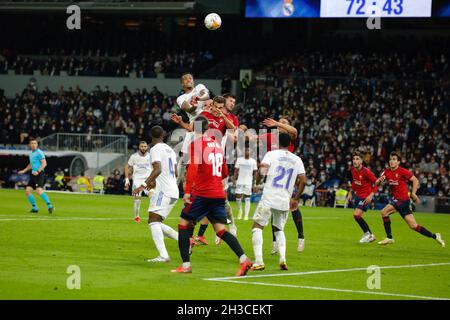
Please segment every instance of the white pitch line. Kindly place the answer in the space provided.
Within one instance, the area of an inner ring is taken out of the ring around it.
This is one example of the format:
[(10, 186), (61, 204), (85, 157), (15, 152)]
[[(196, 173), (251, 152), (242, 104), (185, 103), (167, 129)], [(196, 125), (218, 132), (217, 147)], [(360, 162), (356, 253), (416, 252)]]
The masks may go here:
[(249, 284), (267, 286), (283, 287), (292, 288), (308, 289), (326, 291), (340, 292), (353, 293), (357, 293), (374, 295), (378, 295), (400, 297), (417, 299), (434, 300), (450, 300), (450, 298), (431, 297), (427, 296), (421, 296), (405, 294), (390, 293), (386, 292), (372, 291), (367, 291), (344, 289), (330, 288), (310, 286), (293, 285), (285, 284), (264, 283), (260, 282), (241, 281), (231, 280), (219, 280), (222, 282), (242, 284)]
[[(363, 271), (367, 270), (367, 267), (363, 268), (354, 268), (344, 269), (324, 270), (308, 271), (304, 272), (290, 273), (266, 274), (258, 275), (253, 275), (242, 277), (234, 276), (230, 277), (214, 278), (206, 278), (203, 280), (214, 281), (219, 281), (237, 279), (261, 278), (270, 277), (296, 276), (309, 275), (314, 274), (333, 273), (346, 272), (359, 271)], [(380, 266), (379, 269), (392, 269), (413, 268), (424, 267), (441, 266), (445, 266), (450, 265), (450, 262), (446, 263), (421, 264), (411, 265), (389, 266)]]
[(59, 218), (33, 217), (35, 218), (30, 217), (28, 218), (0, 218), (0, 221), (75, 221), (102, 221), (123, 220), (131, 220), (127, 218), (74, 218), (76, 217), (68, 218)]

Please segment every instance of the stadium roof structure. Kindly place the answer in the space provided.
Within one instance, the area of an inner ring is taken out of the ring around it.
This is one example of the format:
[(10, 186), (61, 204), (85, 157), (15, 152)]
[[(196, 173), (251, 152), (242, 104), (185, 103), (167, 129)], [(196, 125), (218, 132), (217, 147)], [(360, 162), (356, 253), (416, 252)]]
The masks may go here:
[(0, 1), (0, 12), (4, 11), (27, 12), (65, 12), (66, 8), (72, 5), (78, 5), (81, 10), (85, 10), (90, 12), (111, 13), (192, 13), (195, 9), (197, 5), (197, 1), (135, 1), (113, 0), (74, 1), (60, 0), (27, 1), (21, 0)]

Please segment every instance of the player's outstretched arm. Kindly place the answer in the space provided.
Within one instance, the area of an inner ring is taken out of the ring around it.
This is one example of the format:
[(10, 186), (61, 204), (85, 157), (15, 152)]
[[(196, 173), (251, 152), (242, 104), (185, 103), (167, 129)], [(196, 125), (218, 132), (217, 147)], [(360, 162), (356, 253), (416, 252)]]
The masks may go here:
[(385, 182), (386, 178), (385, 174), (384, 176), (384, 171), (381, 176), (376, 180), (375, 184), (376, 186), (380, 186)]
[(192, 132), (193, 130), (193, 125), (189, 123), (187, 123), (183, 121), (181, 116), (174, 114), (172, 114), (171, 119), (172, 121), (176, 123), (182, 128), (188, 131), (188, 132)]
[(256, 183), (258, 186), (267, 174), (269, 167), (267, 164), (263, 164), (263, 163), (261, 164), (256, 177)]
[(27, 166), (27, 167), (22, 170), (18, 171), (18, 174), (21, 175), (29, 171), (30, 169), (31, 171), (31, 165), (30, 162)]
[(293, 139), (296, 139), (298, 135), (297, 129), (294, 127), (290, 125), (282, 123), (271, 118), (268, 118), (263, 121), (263, 124), (269, 127), (274, 127), (281, 128), (285, 130), (290, 134)]
[(414, 175), (409, 179), (412, 183), (411, 199), (417, 204), (421, 203), (420, 202), (420, 199), (416, 194), (417, 191), (419, 186), (419, 181)]
[(127, 191), (130, 185), (130, 183), (129, 176), (133, 169), (132, 168), (128, 163), (126, 166), (125, 164), (124, 171), (125, 180), (124, 189)]

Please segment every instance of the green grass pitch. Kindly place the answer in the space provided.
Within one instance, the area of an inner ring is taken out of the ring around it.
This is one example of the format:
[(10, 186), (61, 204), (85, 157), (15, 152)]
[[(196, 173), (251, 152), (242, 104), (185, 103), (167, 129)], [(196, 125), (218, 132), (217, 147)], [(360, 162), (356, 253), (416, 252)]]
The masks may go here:
[[(208, 228), (206, 235), (211, 245), (194, 248), (192, 258), (193, 274), (173, 274), (169, 271), (181, 264), (176, 241), (165, 239), (172, 261), (167, 264), (149, 264), (144, 260), (157, 255), (146, 221), (147, 198), (142, 201), (141, 216), (145, 218), (137, 225), (132, 219), (132, 198), (123, 196), (97, 196), (91, 195), (49, 194), (57, 210), (50, 217), (41, 198), (36, 198), (41, 211), (36, 216), (29, 213), (29, 205), (22, 191), (0, 190), (0, 299), (403, 299), (450, 298), (450, 249), (440, 247), (435, 241), (410, 230), (397, 213), (392, 218), (392, 226), (396, 244), (384, 248), (374, 243), (362, 245), (358, 243), (361, 233), (349, 209), (315, 208), (302, 208), (306, 241), (306, 250), (298, 254), (295, 226), (290, 218), (286, 226), (288, 271), (278, 271), (278, 257), (270, 255), (272, 239), (269, 227), (264, 232), (264, 255), (266, 270), (262, 272), (249, 272), (249, 277), (237, 279), (232, 278), (237, 270), (238, 261), (226, 244), (215, 246), (213, 228)], [(442, 233), (444, 239), (450, 240), (450, 214), (416, 214), (418, 222), (432, 231)], [(246, 253), (253, 259), (251, 240), (251, 221), (237, 221), (238, 237)], [(71, 265), (78, 265), (81, 271), (81, 289), (69, 290), (65, 284), (69, 276), (66, 269)], [(385, 236), (379, 212), (370, 211), (365, 216), (378, 240)], [(380, 289), (369, 289), (366, 282), (370, 276), (366, 268), (372, 265), (381, 266)], [(181, 205), (180, 200), (166, 222), (176, 229)], [(236, 217), (236, 208), (233, 202), (234, 213)]]

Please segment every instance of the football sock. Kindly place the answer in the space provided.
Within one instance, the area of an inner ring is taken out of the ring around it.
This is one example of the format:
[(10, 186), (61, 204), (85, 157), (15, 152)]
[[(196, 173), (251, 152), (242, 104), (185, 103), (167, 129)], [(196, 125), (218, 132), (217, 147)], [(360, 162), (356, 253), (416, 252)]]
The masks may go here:
[(252, 243), (254, 251), (255, 260), (255, 264), (260, 265), (264, 264), (263, 263), (263, 255), (262, 251), (263, 241), (262, 230), (258, 228), (253, 228), (252, 231)]
[(248, 219), (249, 214), (251, 205), (250, 200), (250, 199), (251, 198), (247, 197), (245, 199), (245, 219)]
[(296, 210), (292, 212), (292, 217), (296, 227), (298, 234), (298, 238), (300, 239), (304, 239), (303, 226), (302, 216), (300, 211), (301, 210), (297, 209)]
[(31, 203), (33, 209), (37, 209), (36, 201), (35, 200), (34, 196), (31, 194), (27, 196), (28, 201)]
[(139, 216), (140, 209), (141, 203), (141, 199), (134, 199), (134, 216), (137, 217)]
[(217, 234), (223, 241), (227, 243), (227, 244), (233, 251), (237, 256), (239, 259), (243, 254), (244, 256), (244, 252), (236, 237), (235, 237), (229, 232), (224, 229), (224, 230), (218, 232)]
[(204, 236), (204, 234), (208, 226), (208, 224), (200, 224), (200, 226), (198, 232), (198, 236)]
[(190, 228), (189, 229), (189, 237), (192, 238), (194, 233), (195, 227), (195, 224), (194, 227)]
[(370, 229), (368, 225), (365, 220), (364, 220), (362, 216), (358, 216), (354, 215), (355, 222), (356, 221), (359, 225), (361, 229), (362, 229), (364, 233), (368, 233), (367, 232), (371, 233)]
[(284, 232), (285, 231), (278, 231), (276, 232), (277, 244), (278, 242), (279, 259), (280, 263), (282, 262), (286, 262), (286, 238)]
[(188, 226), (184, 226), (180, 225), (178, 227), (178, 242), (180, 253), (183, 263), (190, 262), (190, 257), (189, 253), (190, 241), (189, 242), (190, 236), (190, 231)]
[(236, 198), (236, 204), (238, 208), (238, 219), (241, 219), (242, 217), (243, 212), (242, 211), (242, 198), (238, 198), (237, 200)]
[(273, 242), (276, 242), (276, 238), (275, 231), (272, 224), (273, 220), (273, 216), (271, 219), (271, 228), (273, 240)]
[(164, 241), (164, 235), (161, 227), (161, 223), (159, 222), (153, 222), (149, 224), (149, 225), (153, 240), (158, 251), (160, 256), (164, 258), (169, 258), (169, 257)]
[(42, 193), (41, 193), (40, 197), (41, 195), (41, 197), (44, 201), (48, 207), (49, 208), (53, 207), (52, 206), (52, 205), (49, 198), (45, 192), (44, 192)]
[(385, 230), (387, 237), (387, 238), (392, 239), (391, 225), (391, 221), (389, 216), (385, 216), (387, 217), (383, 217), (383, 221)]
[(415, 231), (427, 237), (429, 237), (435, 239), (436, 239), (436, 235), (431, 232), (425, 228), (419, 225), (418, 224), (416, 228), (414, 228)]
[(169, 238), (174, 240), (178, 241), (178, 232), (174, 230), (174, 229), (169, 226), (165, 224), (161, 223), (161, 228), (164, 235)]

